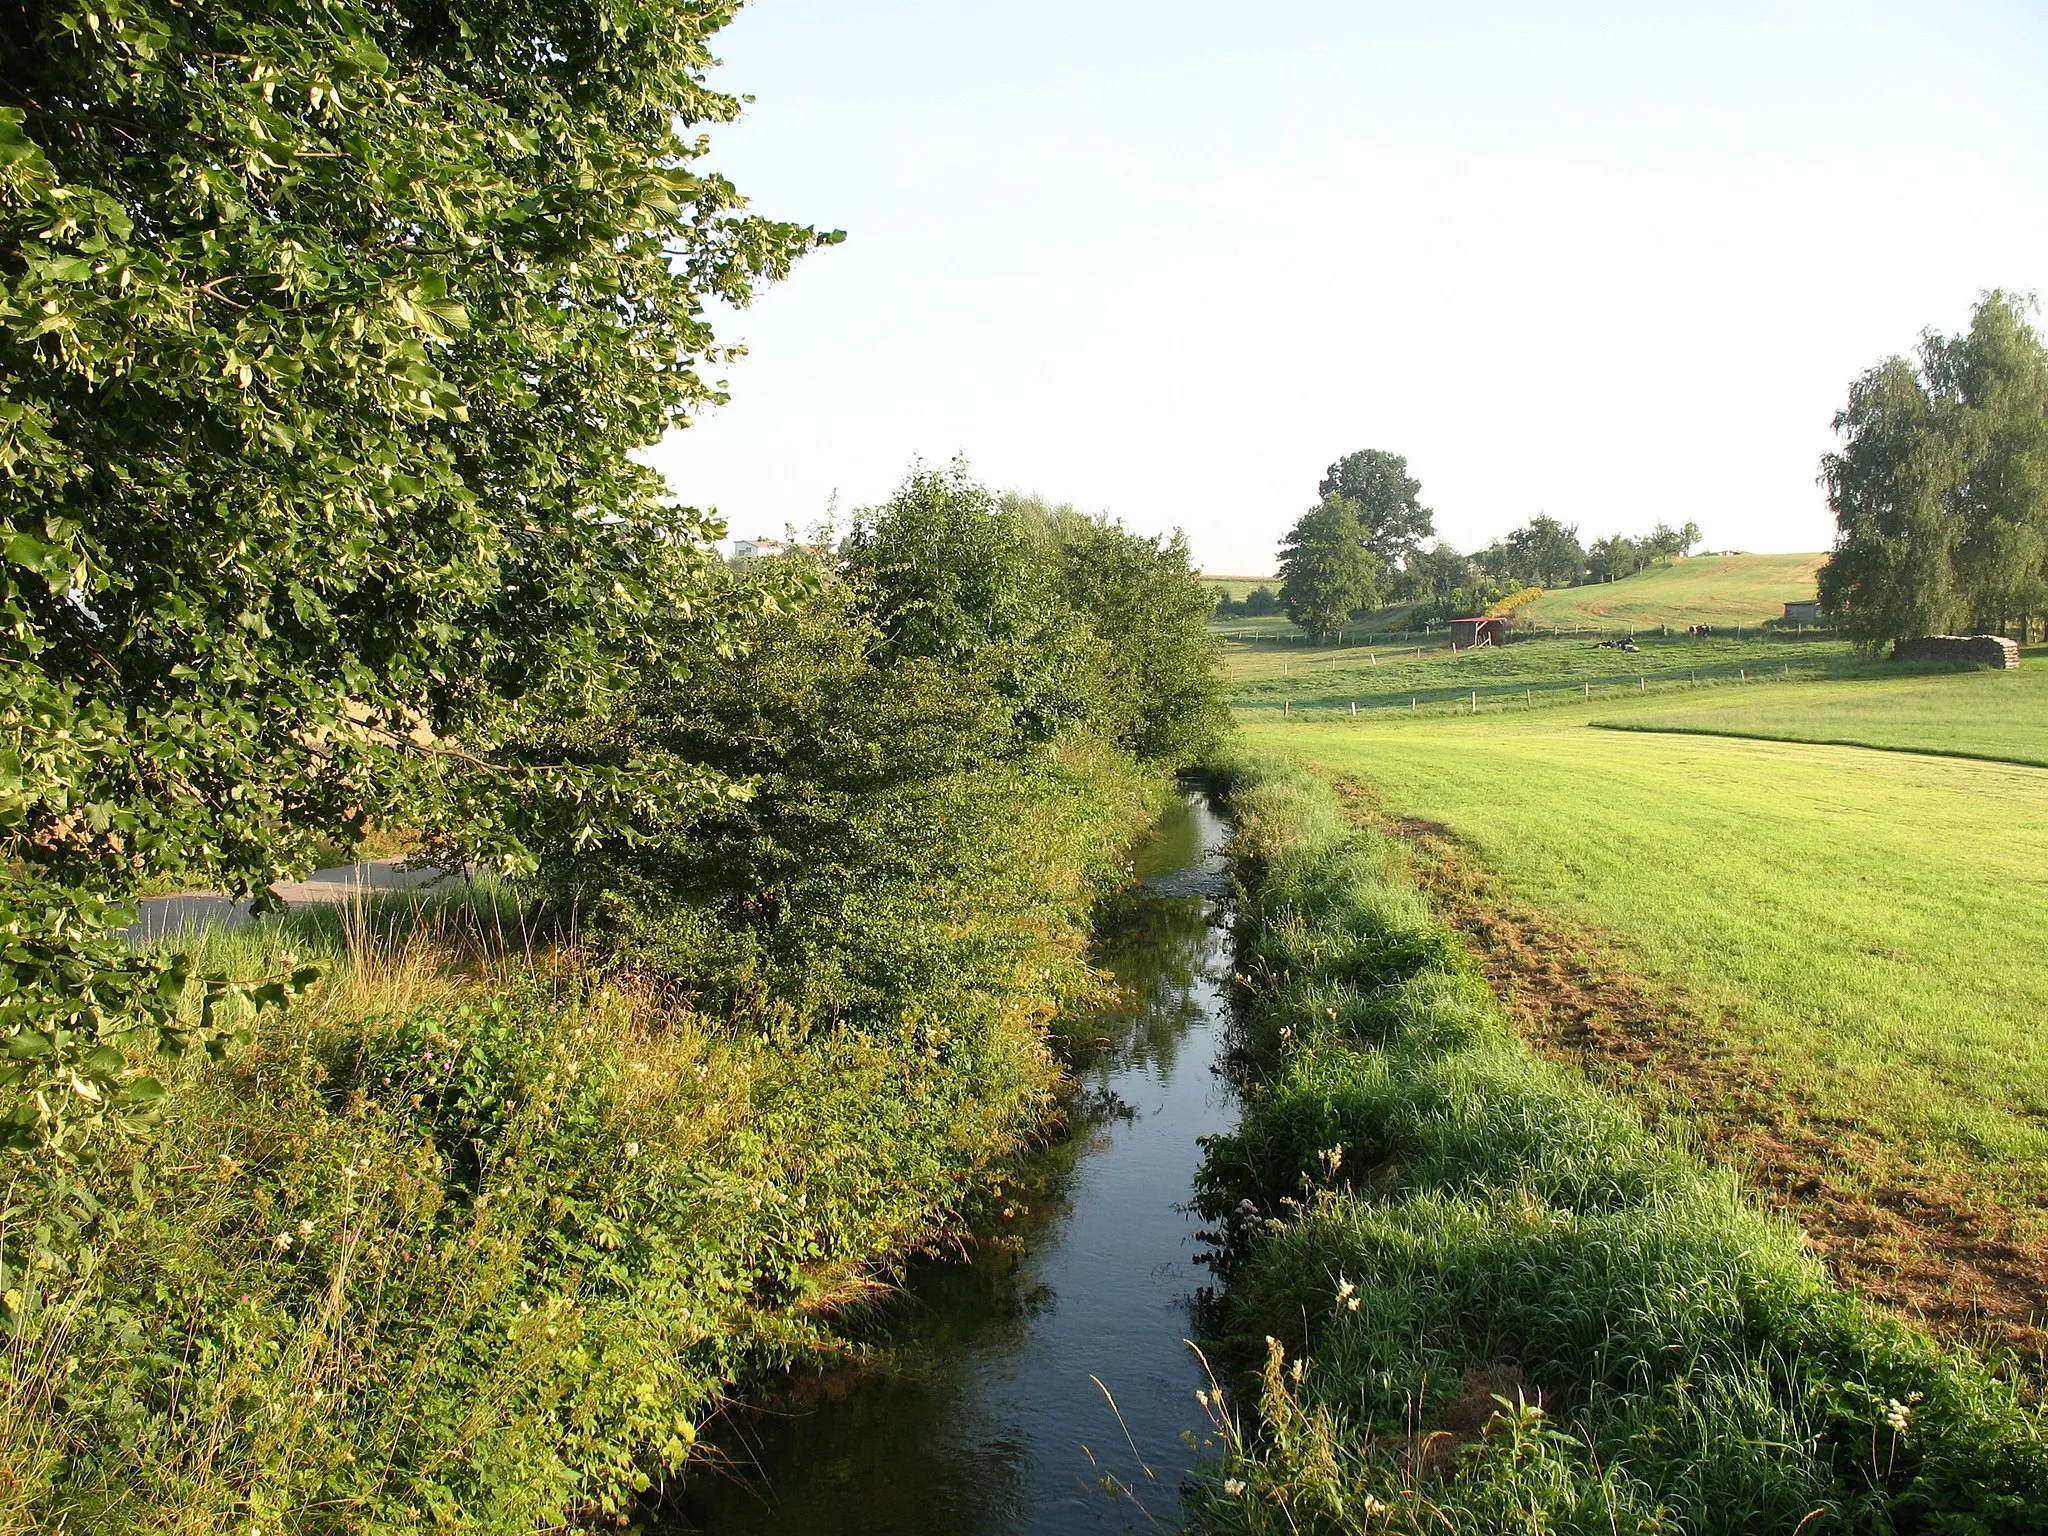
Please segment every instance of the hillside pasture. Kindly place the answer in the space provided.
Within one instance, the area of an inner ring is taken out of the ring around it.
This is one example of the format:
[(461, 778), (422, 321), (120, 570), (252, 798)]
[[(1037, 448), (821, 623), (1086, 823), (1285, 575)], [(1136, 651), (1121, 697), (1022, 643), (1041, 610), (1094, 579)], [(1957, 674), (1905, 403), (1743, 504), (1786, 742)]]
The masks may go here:
[(1682, 629), (1695, 625), (1750, 626), (1781, 618), (1784, 603), (1814, 598), (1818, 568), (1827, 556), (1814, 553), (1781, 555), (1699, 555), (1661, 565), (1614, 582), (1548, 590), (1524, 611), (1527, 622), (1539, 628), (1603, 628), (1665, 625)]
[(1814, 1232), (1842, 1272), (1871, 1294), (1950, 1329), (2035, 1344), (2048, 1277), (2048, 1031), (2048, 971), (2039, 962), (2048, 931), (2048, 774), (2035, 767), (1790, 742), (1590, 729), (1568, 711), (1348, 725), (1247, 720), (1248, 745), (1285, 753), (1352, 786), (1359, 813), (1410, 836), (1424, 877), (1476, 945), (1537, 1043), (1616, 1083), (1646, 1108), (1690, 1126), (1708, 1150), (1736, 1165)]
[(2048, 768), (2048, 653), (2038, 651), (2020, 670), (1901, 675), (1888, 663), (1877, 663), (1827, 688), (1768, 686), (1741, 692), (1703, 692), (1666, 707), (1634, 711), (1592, 722), (1611, 729), (1694, 733), (1862, 747), (2007, 761)]
[(1763, 678), (1815, 679), (1848, 675), (1867, 667), (1847, 644), (1822, 636), (1762, 632), (1744, 638), (1643, 635), (1634, 654), (1600, 646), (1592, 637), (1568, 635), (1453, 651), (1445, 636), (1315, 648), (1262, 640), (1226, 641), (1225, 652), (1233, 708), (1246, 718), (1282, 712), (1307, 718), (1350, 717), (1354, 702), (1361, 717), (1472, 711), (1475, 692), (1481, 714), (1548, 706), (1606, 705), (1647, 695), (1663, 698), (1755, 684)]

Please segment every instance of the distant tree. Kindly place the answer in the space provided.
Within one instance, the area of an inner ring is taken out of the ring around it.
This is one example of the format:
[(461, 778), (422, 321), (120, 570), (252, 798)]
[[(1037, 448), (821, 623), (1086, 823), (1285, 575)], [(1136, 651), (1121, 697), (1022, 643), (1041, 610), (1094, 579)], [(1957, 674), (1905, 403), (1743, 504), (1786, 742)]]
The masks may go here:
[(1364, 546), (1375, 556), (1383, 570), (1391, 570), (1406, 561), (1434, 531), (1432, 512), (1420, 504), (1420, 483), (1408, 474), (1406, 457), (1378, 450), (1363, 450), (1351, 454), (1330, 465), (1317, 491), (1320, 497), (1341, 496), (1356, 504)]
[(1318, 640), (1335, 631), (1357, 610), (1375, 605), (1382, 596), (1380, 560), (1362, 542), (1358, 505), (1342, 495), (1326, 494), (1320, 504), (1300, 519), (1283, 542), (1279, 561), (1283, 578), (1280, 597), (1291, 619)]
[(1636, 573), (1642, 567), (1643, 547), (1623, 535), (1616, 534), (1596, 541), (1587, 548), (1587, 574), (1596, 582), (1613, 581)]
[(1661, 522), (1657, 524), (1650, 534), (1638, 541), (1638, 548), (1642, 553), (1640, 570), (1655, 560), (1682, 558), (1701, 542), (1701, 534), (1697, 524), (1689, 521), (1676, 530)]
[(1240, 606), (1240, 610), (1246, 617), (1268, 617), (1281, 612), (1281, 598), (1269, 584), (1261, 584), (1246, 595)]
[(1475, 563), (1486, 576), (1503, 585), (1556, 587), (1578, 582), (1588, 567), (1588, 555), (1578, 542), (1576, 527), (1567, 526), (1544, 514), (1475, 555)]
[(1401, 584), (1395, 595), (1404, 598), (1440, 604), (1448, 603), (1456, 592), (1469, 585), (1475, 573), (1472, 560), (1441, 541), (1427, 549), (1414, 551), (1404, 563), (1399, 579)]
[(2048, 351), (2027, 322), (2023, 302), (1994, 291), (1980, 300), (1968, 332), (1955, 338), (1927, 332), (1915, 364), (1895, 355), (1854, 381), (1848, 405), (1833, 420), (1843, 448), (1824, 458), (1822, 479), (1839, 528), (1835, 548), (1820, 574), (1821, 601), (1846, 635), (1869, 645), (1952, 629), (2022, 622), (2048, 602)]

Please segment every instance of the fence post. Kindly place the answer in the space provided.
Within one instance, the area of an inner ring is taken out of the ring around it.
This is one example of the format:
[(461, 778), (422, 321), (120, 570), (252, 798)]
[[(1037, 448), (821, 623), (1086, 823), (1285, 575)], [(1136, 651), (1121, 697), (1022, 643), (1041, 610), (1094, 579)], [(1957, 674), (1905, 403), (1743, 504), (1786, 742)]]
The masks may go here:
[(1283, 702), (1283, 717), (1291, 717), (1291, 700), (1287, 700)]
[(1590, 682), (1583, 683), (1584, 693), (1585, 700), (1590, 700)]
[(1357, 703), (1354, 699), (1351, 703), (1351, 708), (1350, 712), (1353, 719), (1357, 718)]
[(1477, 700), (1476, 689), (1471, 693), (1471, 712), (1476, 715), (1477, 709)]
[(1639, 676), (1639, 691), (1646, 692), (1646, 678)]
[(1417, 700), (1413, 697), (1411, 697), (1411, 714), (1416, 713), (1417, 705)]

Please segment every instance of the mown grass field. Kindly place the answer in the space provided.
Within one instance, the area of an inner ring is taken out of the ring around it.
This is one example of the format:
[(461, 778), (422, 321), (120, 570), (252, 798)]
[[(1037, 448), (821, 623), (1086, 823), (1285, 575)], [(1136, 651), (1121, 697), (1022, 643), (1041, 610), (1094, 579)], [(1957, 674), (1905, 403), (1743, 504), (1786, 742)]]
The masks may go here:
[[(2048, 1280), (2048, 1010), (2048, 779), (2037, 767), (1790, 742), (1591, 729), (1577, 710), (1373, 722), (1283, 722), (1258, 712), (1244, 720), (1246, 742), (1364, 784), (1385, 817), (1445, 828), (1447, 855), (1498, 878), (1464, 882), (1464, 904), (1535, 915), (1524, 985), (1569, 991), (1606, 972), (1638, 982), (1650, 995), (1605, 1038), (1591, 1038), (1589, 1064), (1694, 1120), (1703, 1137), (1779, 1192), (1802, 1220), (1839, 1239), (1838, 1258), (1870, 1291), (1967, 1329), (1972, 1308), (2022, 1334)], [(1958, 714), (1989, 693), (1980, 674), (1899, 683), (1914, 698), (1947, 698)], [(1750, 700), (1762, 712), (1860, 696), (1856, 684), (1773, 688)]]
[(1776, 686), (1693, 694), (1667, 707), (1635, 709), (1594, 723), (1619, 729), (1702, 733), (1778, 740), (1856, 745), (1892, 750), (2009, 761), (2048, 768), (2048, 652), (2036, 650), (2020, 670), (1897, 676), (1883, 663), (1864, 668), (1838, 685), (1820, 689)]
[(1782, 555), (1697, 555), (1611, 583), (1547, 591), (1526, 610), (1530, 622), (1539, 627), (1613, 627), (1619, 625), (1753, 625), (1781, 617), (1784, 603), (1815, 597), (1817, 569), (1827, 556), (1813, 553)]

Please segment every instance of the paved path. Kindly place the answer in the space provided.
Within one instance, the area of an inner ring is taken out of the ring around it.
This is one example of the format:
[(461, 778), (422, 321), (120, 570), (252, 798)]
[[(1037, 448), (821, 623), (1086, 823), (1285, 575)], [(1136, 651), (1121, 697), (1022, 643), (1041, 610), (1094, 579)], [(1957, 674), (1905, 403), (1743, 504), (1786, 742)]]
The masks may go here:
[[(401, 868), (398, 860), (364, 861), (321, 870), (300, 881), (281, 881), (271, 889), (292, 906), (345, 902), (366, 892), (417, 889), (447, 878), (445, 871), (429, 868)], [(139, 903), (139, 916), (123, 933), (130, 944), (144, 942), (190, 927), (209, 925), (235, 927), (250, 920), (249, 903), (210, 893), (187, 893), (146, 898)]]

